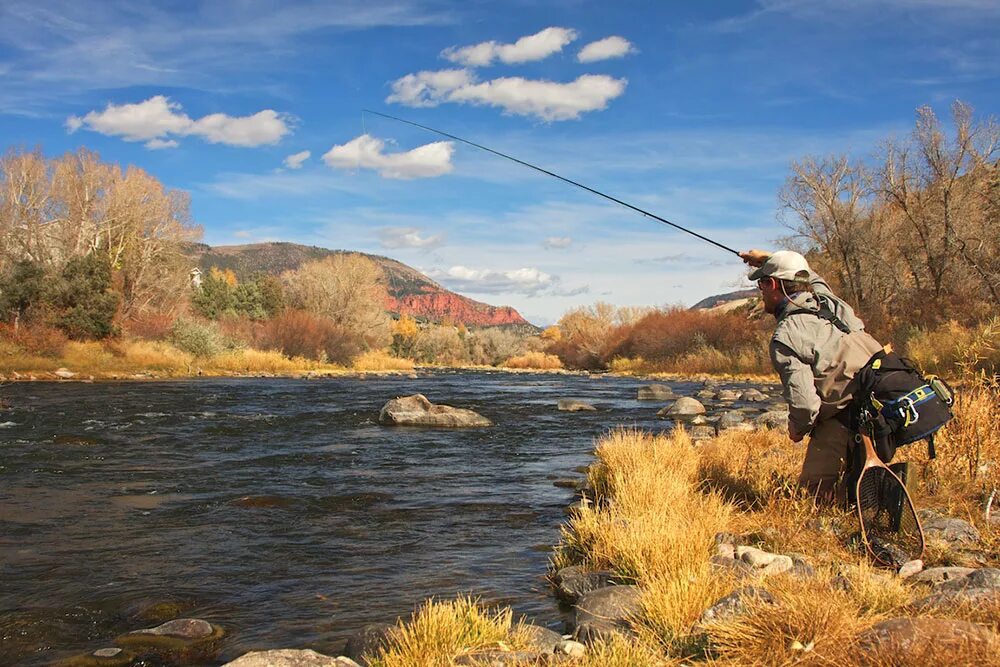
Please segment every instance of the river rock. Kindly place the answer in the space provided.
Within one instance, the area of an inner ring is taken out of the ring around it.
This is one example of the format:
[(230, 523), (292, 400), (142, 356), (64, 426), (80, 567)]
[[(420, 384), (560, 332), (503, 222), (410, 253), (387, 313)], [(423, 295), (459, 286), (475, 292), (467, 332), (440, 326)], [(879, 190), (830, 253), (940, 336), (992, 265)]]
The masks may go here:
[(709, 400), (714, 399), (716, 395), (716, 391), (713, 389), (702, 389), (695, 393), (696, 397)]
[(224, 634), (222, 629), (204, 620), (189, 618), (182, 618), (169, 621), (158, 626), (134, 631), (120, 636), (114, 640), (116, 644), (143, 656), (155, 656), (155, 660), (172, 664), (185, 663), (211, 662), (218, 651), (220, 641)]
[(565, 655), (574, 659), (579, 659), (584, 657), (587, 652), (586, 646), (579, 642), (571, 640), (564, 640), (556, 646), (556, 653), (560, 655)]
[(993, 568), (980, 568), (972, 571), (966, 577), (953, 579), (940, 584), (937, 588), (945, 590), (958, 590), (966, 588), (1000, 589), (1000, 570)]
[(622, 585), (603, 588), (585, 594), (576, 605), (574, 633), (577, 639), (584, 643), (591, 643), (600, 639), (606, 639), (615, 633), (630, 634), (629, 619), (637, 615), (640, 610), (639, 599), (640, 595), (638, 587), (631, 585)]
[(673, 391), (669, 386), (661, 384), (651, 384), (638, 388), (637, 396), (637, 400), (644, 401), (664, 401), (673, 400), (677, 398)]
[(91, 655), (95, 657), (102, 658), (113, 658), (122, 654), (124, 650), (120, 648), (114, 647), (109, 647), (96, 650)]
[(731, 619), (745, 612), (748, 600), (756, 599), (772, 605), (775, 601), (771, 593), (761, 587), (747, 586), (736, 590), (719, 600), (703, 612), (700, 618), (701, 623)]
[(783, 432), (787, 432), (787, 428), (789, 413), (787, 410), (771, 410), (760, 415), (753, 421), (758, 428), (764, 429), (765, 428)]
[(658, 412), (656, 416), (681, 421), (688, 421), (692, 419), (697, 415), (704, 415), (706, 410), (703, 404), (694, 398), (688, 397), (682, 397), (669, 406), (665, 407)]
[(749, 389), (742, 392), (739, 397), (739, 400), (749, 402), (761, 402), (768, 401), (769, 397), (762, 392), (756, 389)]
[(387, 402), (379, 414), (379, 424), (397, 426), (460, 427), (483, 427), (493, 425), (489, 419), (471, 410), (433, 404), (421, 394), (393, 399)]
[(936, 586), (950, 581), (959, 580), (963, 580), (971, 574), (974, 570), (973, 568), (950, 566), (941, 566), (927, 569), (911, 577), (910, 582), (917, 584), (927, 584)]
[(713, 439), (716, 435), (716, 427), (709, 425), (691, 425), (688, 430), (688, 434), (691, 439), (696, 442)]
[(580, 411), (596, 411), (596, 407), (586, 402), (568, 399), (560, 399), (558, 402), (558, 410), (561, 411), (575, 412)]
[(900, 578), (906, 579), (920, 573), (923, 569), (923, 561), (919, 559), (913, 560), (904, 563), (899, 569), (898, 574)]
[(715, 400), (727, 402), (735, 401), (739, 399), (740, 395), (739, 391), (725, 389), (718, 392), (714, 395)]
[(203, 620), (186, 618), (172, 620), (155, 627), (133, 631), (130, 635), (146, 635), (165, 636), (189, 640), (198, 640), (207, 638), (213, 635), (216, 630), (212, 624)]
[(710, 558), (710, 566), (712, 570), (720, 574), (728, 574), (735, 577), (738, 580), (748, 577), (753, 574), (753, 568), (743, 561), (718, 555)]
[(927, 538), (943, 540), (951, 545), (966, 545), (976, 543), (980, 540), (980, 535), (977, 529), (968, 522), (959, 518), (949, 517), (931, 517), (923, 523), (924, 534)]
[(972, 622), (950, 619), (928, 618), (892, 618), (878, 623), (856, 637), (862, 664), (926, 664), (926, 660), (933, 656), (941, 657), (953, 652), (961, 655), (963, 664), (981, 664), (973, 655), (983, 659), (996, 648), (997, 635), (984, 627)]
[(743, 423), (745, 420), (743, 413), (734, 410), (730, 410), (722, 413), (716, 423), (716, 430), (720, 433)]
[(309, 649), (281, 649), (277, 650), (257, 651), (247, 653), (233, 661), (227, 663), (222, 667), (359, 667), (358, 663), (346, 657), (333, 657), (321, 654)]
[(78, 374), (65, 368), (60, 368), (53, 372), (53, 376), (54, 375), (62, 379), (70, 379), (76, 376)]
[(586, 594), (596, 590), (610, 586), (614, 584), (614, 574), (608, 570), (588, 571), (581, 566), (574, 565), (560, 569), (554, 574), (553, 581), (557, 597), (570, 604), (575, 604)]
[(538, 651), (515, 651), (500, 649), (486, 649), (458, 656), (450, 664), (458, 666), (479, 667), (519, 667), (523, 665), (535, 665), (545, 658)]
[(394, 625), (386, 623), (373, 623), (364, 626), (348, 639), (344, 652), (350, 658), (365, 667), (369, 664), (368, 658), (385, 649), (388, 645)]
[(544, 654), (551, 654), (556, 652), (558, 645), (564, 641), (562, 635), (550, 629), (540, 626), (532, 624), (527, 624), (522, 627), (523, 636), (526, 638), (530, 648)]
[(929, 595), (912, 603), (910, 607), (919, 612), (933, 611), (942, 608), (960, 605), (966, 608), (984, 607), (989, 608), (996, 608), (1000, 603), (1000, 590), (993, 588), (960, 587), (952, 589), (937, 590)]

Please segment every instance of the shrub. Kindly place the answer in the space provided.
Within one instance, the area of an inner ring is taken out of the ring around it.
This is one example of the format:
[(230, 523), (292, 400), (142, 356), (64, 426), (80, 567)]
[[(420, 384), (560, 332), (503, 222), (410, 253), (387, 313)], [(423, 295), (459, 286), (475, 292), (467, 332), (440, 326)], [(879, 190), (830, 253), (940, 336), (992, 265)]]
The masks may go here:
[(460, 364), (468, 362), (468, 349), (464, 341), (455, 327), (442, 325), (429, 327), (421, 332), (414, 346), (415, 359), (425, 363), (450, 364)]
[(363, 349), (364, 342), (360, 335), (354, 333), (328, 319), (304, 311), (288, 309), (266, 323), (261, 332), (261, 347), (278, 350), (291, 357), (302, 357), (315, 360), (346, 365)]
[(135, 337), (150, 340), (166, 340), (177, 318), (172, 313), (144, 312), (133, 317), (125, 324), (125, 328), (128, 333)]
[(995, 317), (975, 327), (966, 327), (952, 320), (931, 330), (914, 330), (905, 343), (906, 352), (924, 372), (952, 376), (962, 373), (982, 371), (990, 375), (1000, 375), (1000, 317)]
[(468, 344), (470, 361), (474, 364), (496, 366), (508, 359), (524, 352), (525, 346), (523, 337), (512, 331), (495, 327), (477, 330), (465, 339)]
[(550, 370), (562, 368), (562, 363), (558, 356), (541, 352), (528, 352), (522, 355), (512, 357), (506, 360), (503, 365), (508, 368), (517, 369), (529, 369)]
[(175, 323), (170, 332), (169, 337), (170, 342), (178, 348), (197, 357), (209, 357), (219, 354), (227, 348), (227, 342), (219, 330), (218, 326), (213, 323), (200, 322), (195, 320), (179, 319)]
[(22, 319), (26, 319), (32, 310), (41, 305), (44, 293), (45, 271), (43, 266), (39, 263), (23, 260), (7, 267), (0, 276), (0, 319), (13, 322), (17, 325)]
[(69, 340), (64, 332), (56, 328), (40, 324), (35, 324), (27, 327), (21, 325), (15, 333), (13, 326), (5, 326), (0, 329), (0, 336), (12, 342), (25, 353), (44, 357), (57, 358), (62, 355)]
[(103, 339), (115, 333), (113, 321), (120, 300), (118, 294), (111, 291), (111, 267), (107, 257), (95, 253), (71, 258), (63, 269), (60, 279), (53, 288), (52, 302), (54, 307), (62, 310), (55, 323), (72, 339)]
[(411, 359), (396, 357), (383, 350), (369, 350), (355, 357), (351, 366), (357, 370), (381, 371), (388, 370), (413, 370), (414, 364)]

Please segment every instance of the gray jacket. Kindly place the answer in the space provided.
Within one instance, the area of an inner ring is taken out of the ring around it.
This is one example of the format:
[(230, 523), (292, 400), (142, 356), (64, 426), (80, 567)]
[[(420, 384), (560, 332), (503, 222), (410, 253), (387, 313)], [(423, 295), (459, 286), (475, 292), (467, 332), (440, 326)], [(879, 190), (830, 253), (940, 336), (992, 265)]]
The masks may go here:
[[(864, 331), (864, 324), (849, 305), (834, 295), (825, 281), (813, 272), (809, 278), (814, 292), (794, 294), (777, 316), (778, 322), (769, 347), (773, 366), (780, 376), (789, 410), (791, 427), (798, 433), (807, 435), (819, 422), (833, 417), (849, 404), (852, 397), (854, 375), (882, 346)], [(850, 329), (850, 333), (844, 333), (831, 322), (813, 314), (819, 310), (822, 302)]]

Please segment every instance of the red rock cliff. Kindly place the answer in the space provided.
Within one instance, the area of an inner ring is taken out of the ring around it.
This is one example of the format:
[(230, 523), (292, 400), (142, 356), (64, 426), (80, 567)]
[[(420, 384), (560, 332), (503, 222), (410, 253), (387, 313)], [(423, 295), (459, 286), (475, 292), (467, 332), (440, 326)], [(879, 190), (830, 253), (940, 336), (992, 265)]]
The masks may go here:
[(454, 293), (442, 290), (395, 296), (390, 296), (386, 306), (388, 310), (418, 318), (439, 321), (446, 319), (469, 326), (523, 325), (528, 323), (515, 309), (508, 306), (491, 306)]

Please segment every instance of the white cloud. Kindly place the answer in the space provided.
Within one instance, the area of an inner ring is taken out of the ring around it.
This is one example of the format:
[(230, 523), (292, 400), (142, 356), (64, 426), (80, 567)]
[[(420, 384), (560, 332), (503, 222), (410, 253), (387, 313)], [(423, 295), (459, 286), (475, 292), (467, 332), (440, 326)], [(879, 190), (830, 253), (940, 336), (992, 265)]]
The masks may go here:
[(382, 247), (387, 249), (410, 248), (418, 248), (429, 249), (441, 246), (445, 238), (444, 234), (422, 236), (419, 229), (414, 227), (386, 227), (378, 230), (377, 234)]
[(456, 90), (474, 83), (475, 79), (469, 70), (460, 69), (433, 71), (422, 71), (415, 74), (409, 74), (392, 83), (393, 93), (386, 99), (387, 103), (397, 102), (412, 107), (432, 107), (448, 100), (448, 96)]
[(179, 146), (178, 142), (174, 140), (166, 140), (158, 138), (154, 138), (146, 142), (144, 145), (147, 149), (154, 150), (175, 148)]
[(511, 77), (506, 77), (480, 82), (467, 70), (444, 70), (437, 72), (422, 72), (405, 76), (392, 83), (393, 93), (385, 101), (389, 103), (396, 102), (409, 106), (426, 107), (448, 102), (496, 106), (508, 113), (536, 117), (549, 121), (575, 119), (585, 112), (604, 109), (611, 100), (623, 94), (628, 81), (607, 76), (587, 74), (567, 83)]
[(450, 47), (441, 52), (441, 56), (452, 62), (471, 67), (487, 66), (497, 60), (509, 64), (515, 64), (541, 60), (561, 51), (565, 46), (577, 38), (576, 30), (558, 27), (549, 27), (535, 34), (523, 37), (512, 43), (507, 44), (490, 41), (463, 47)]
[(581, 63), (588, 63), (615, 58), (620, 58), (636, 51), (635, 47), (625, 38), (618, 36), (611, 36), (588, 44), (578, 53), (577, 60)]
[(507, 293), (536, 294), (555, 285), (558, 279), (536, 268), (523, 268), (505, 271), (499, 271), (484, 269), (474, 269), (459, 265), (455, 265), (444, 271), (432, 270), (428, 272), (429, 276), (444, 283), (450, 288), (460, 292), (465, 291), (481, 293)]
[(168, 136), (199, 136), (211, 143), (221, 143), (234, 146), (250, 147), (276, 143), (291, 131), (288, 116), (269, 109), (249, 116), (235, 117), (220, 113), (212, 114), (195, 121), (183, 112), (181, 105), (160, 94), (142, 102), (117, 105), (110, 102), (103, 111), (91, 111), (82, 117), (70, 116), (65, 123), (67, 130), (71, 133), (83, 128), (108, 136), (118, 136), (127, 141), (145, 141), (148, 149), (175, 147), (179, 144)]
[(543, 242), (543, 246), (547, 249), (564, 249), (570, 247), (574, 240), (570, 237), (547, 237)]
[(283, 164), (290, 169), (300, 169), (305, 161), (311, 157), (311, 151), (307, 150), (302, 151), (288, 156), (284, 159)]
[(377, 170), (383, 178), (404, 179), (423, 178), (440, 176), (452, 170), (451, 158), (454, 149), (451, 142), (436, 142), (420, 146), (409, 151), (394, 153), (384, 153), (385, 142), (365, 133), (344, 145), (334, 145), (322, 158), (327, 165), (333, 168), (346, 169), (368, 168)]

